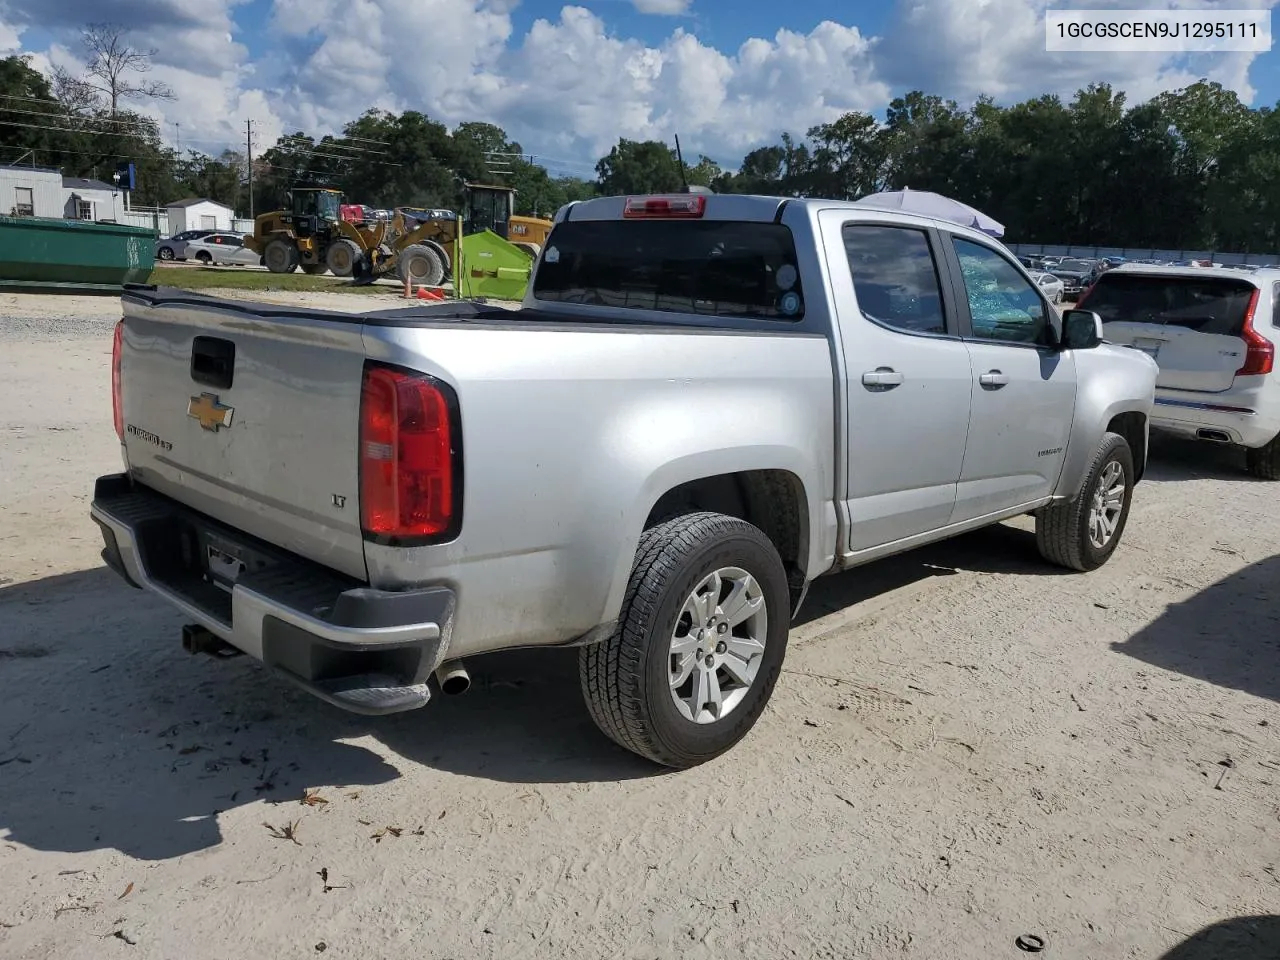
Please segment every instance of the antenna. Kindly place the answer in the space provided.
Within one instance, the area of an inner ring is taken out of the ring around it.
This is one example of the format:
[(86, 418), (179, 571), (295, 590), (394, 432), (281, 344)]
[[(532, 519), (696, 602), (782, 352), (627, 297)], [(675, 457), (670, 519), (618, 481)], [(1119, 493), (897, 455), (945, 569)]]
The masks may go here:
[(674, 135), (678, 169), (682, 186), (682, 190), (686, 193), (690, 192), (686, 174), (686, 169), (683, 161), (678, 134)]
[(679, 135), (675, 135), (676, 158), (677, 160), (682, 187), (682, 192), (688, 194), (711, 194), (715, 192), (711, 189), (703, 186), (692, 186), (687, 182), (686, 169), (682, 156), (678, 136)]

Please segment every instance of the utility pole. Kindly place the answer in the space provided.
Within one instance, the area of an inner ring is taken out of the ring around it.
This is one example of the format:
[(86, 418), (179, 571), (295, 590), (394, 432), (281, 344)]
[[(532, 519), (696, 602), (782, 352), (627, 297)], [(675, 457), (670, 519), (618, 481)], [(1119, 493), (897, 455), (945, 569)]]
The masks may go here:
[(248, 195), (249, 205), (249, 219), (254, 221), (253, 186), (252, 157), (252, 119), (246, 119), (247, 174)]

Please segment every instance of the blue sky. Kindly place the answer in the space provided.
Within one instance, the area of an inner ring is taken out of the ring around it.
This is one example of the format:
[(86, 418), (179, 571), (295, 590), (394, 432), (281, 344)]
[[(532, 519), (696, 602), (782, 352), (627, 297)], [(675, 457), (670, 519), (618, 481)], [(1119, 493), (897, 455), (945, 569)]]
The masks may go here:
[[(472, 118), (496, 122), (559, 173), (590, 174), (595, 161), (619, 137), (668, 139), (678, 131), (688, 154), (705, 153), (732, 168), (746, 151), (855, 109), (881, 115), (891, 97), (917, 87), (967, 104), (984, 92), (1006, 103), (1045, 93), (1070, 94), (1091, 82), (1108, 81), (1137, 101), (1208, 76), (1239, 92), (1248, 103), (1273, 105), (1280, 97), (1280, 55), (1048, 54), (1044, 48), (1044, 0), (814, 0), (790, 4), (772, 0), (505, 0), (58, 0), (0, 0), (0, 52), (29, 52), (40, 69), (79, 69), (77, 32), (85, 23), (107, 19), (127, 25), (136, 44), (158, 48), (154, 75), (179, 93), (173, 103), (138, 104), (161, 120), (167, 135), (181, 125), (183, 144), (212, 152), (241, 142), (246, 118), (254, 121), (259, 149), (295, 129), (323, 136), (370, 108), (417, 109), (450, 125)], [(1131, 8), (1142, 0), (1092, 0), (1072, 6)], [(1269, 7), (1278, 0), (1229, 0), (1230, 7)], [(1180, 7), (1212, 8), (1215, 0), (1175, 0)]]

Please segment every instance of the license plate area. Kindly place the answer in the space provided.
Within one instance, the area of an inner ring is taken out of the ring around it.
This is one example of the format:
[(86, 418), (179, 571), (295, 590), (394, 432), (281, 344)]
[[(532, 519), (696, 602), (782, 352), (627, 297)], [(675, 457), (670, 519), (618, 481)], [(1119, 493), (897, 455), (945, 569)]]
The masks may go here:
[(202, 579), (229, 594), (238, 580), (246, 572), (256, 572), (272, 566), (274, 562), (271, 558), (247, 545), (233, 540), (208, 529), (198, 529), (197, 534), (199, 545), (197, 556), (199, 560)]

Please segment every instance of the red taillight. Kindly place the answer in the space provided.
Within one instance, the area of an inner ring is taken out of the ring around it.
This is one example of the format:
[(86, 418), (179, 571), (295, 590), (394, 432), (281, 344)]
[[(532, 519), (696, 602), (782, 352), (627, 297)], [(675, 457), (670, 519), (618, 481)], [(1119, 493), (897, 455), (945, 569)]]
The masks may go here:
[(120, 440), (124, 440), (124, 420), (122, 400), (121, 363), (124, 321), (120, 319), (114, 329), (111, 375), (113, 417), (115, 430)]
[(623, 211), (625, 218), (700, 218), (705, 214), (706, 196), (701, 194), (682, 195), (627, 197)]
[(1260, 291), (1255, 287), (1246, 308), (1241, 338), (1246, 344), (1246, 354), (1244, 363), (1234, 376), (1265, 375), (1271, 373), (1274, 365), (1275, 347), (1273, 343), (1254, 330), (1254, 316), (1259, 300)]
[(360, 503), (362, 528), (367, 535), (397, 541), (432, 539), (448, 533), (454, 527), (460, 491), (455, 488), (455, 440), (449, 402), (442, 386), (434, 380), (382, 366), (367, 366), (362, 384), (360, 438)]
[(1086, 299), (1093, 291), (1096, 287), (1098, 282), (1096, 279), (1090, 286), (1084, 289), (1077, 297), (1075, 306), (1077, 309), (1083, 306)]

